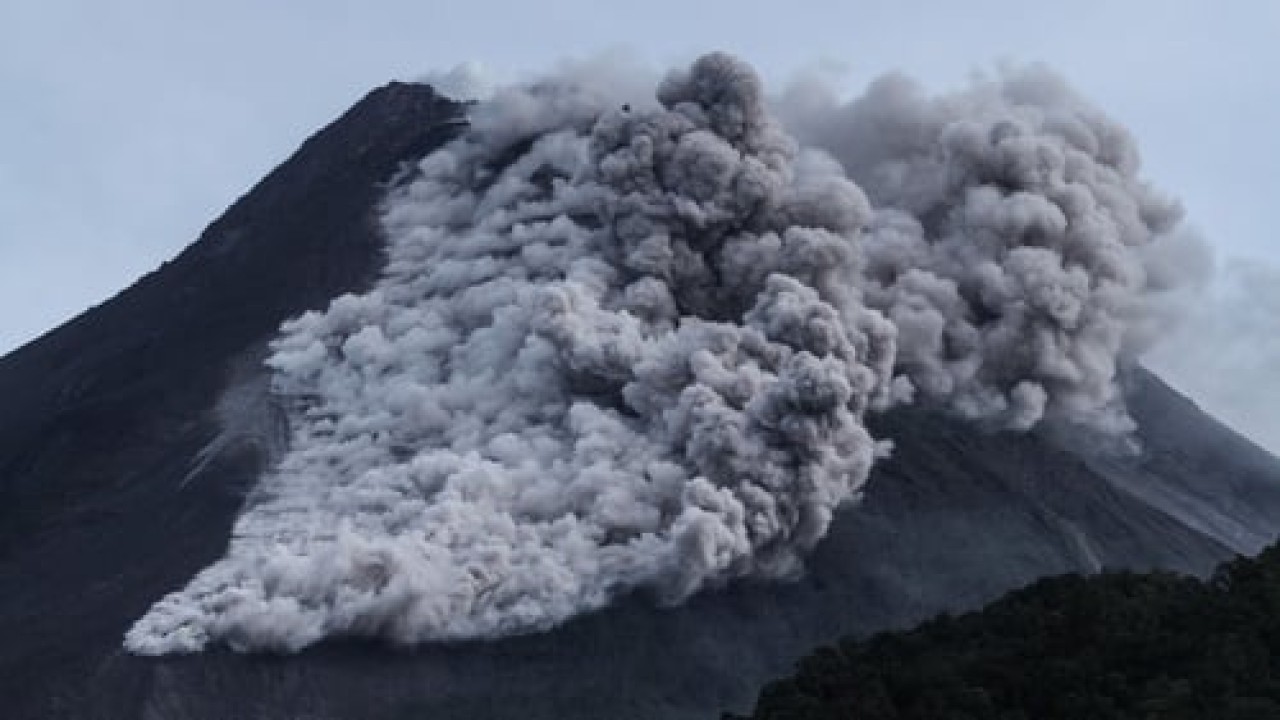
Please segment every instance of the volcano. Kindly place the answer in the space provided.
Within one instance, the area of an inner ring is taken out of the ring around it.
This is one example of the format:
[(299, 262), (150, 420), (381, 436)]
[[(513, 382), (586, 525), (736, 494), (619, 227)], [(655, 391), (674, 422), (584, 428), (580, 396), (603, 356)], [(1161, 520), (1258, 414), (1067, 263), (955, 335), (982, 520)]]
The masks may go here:
[(140, 655), (123, 649), (122, 638), (156, 603), (223, 557), (237, 518), (290, 444), (291, 417), (274, 392), (267, 361), (282, 323), (374, 286), (388, 258), (379, 205), (390, 190), (404, 185), (419, 160), (468, 132), (467, 106), (444, 98), (427, 85), (395, 83), (374, 91), (309, 141), (221, 216), (185, 252), (110, 300), (0, 360), (0, 588), (0, 695), (7, 718), (695, 718), (748, 709), (762, 683), (788, 671), (796, 658), (833, 637), (904, 627), (939, 613), (967, 610), (1044, 575), (1118, 568), (1166, 569), (1201, 575), (1231, 555), (1255, 553), (1272, 540), (1280, 523), (1280, 462), (1205, 414), (1141, 366), (1125, 366), (1116, 375), (1137, 451), (1104, 452), (1056, 428), (979, 424), (938, 403), (900, 404), (867, 417), (869, 433), (893, 441), (892, 455), (876, 462), (857, 502), (843, 503), (799, 571), (780, 581), (746, 572), (716, 578), (671, 606), (641, 582), (596, 608), (513, 634), (396, 645), (379, 632), (335, 633), (296, 653), (243, 653), (217, 641), (195, 654)]

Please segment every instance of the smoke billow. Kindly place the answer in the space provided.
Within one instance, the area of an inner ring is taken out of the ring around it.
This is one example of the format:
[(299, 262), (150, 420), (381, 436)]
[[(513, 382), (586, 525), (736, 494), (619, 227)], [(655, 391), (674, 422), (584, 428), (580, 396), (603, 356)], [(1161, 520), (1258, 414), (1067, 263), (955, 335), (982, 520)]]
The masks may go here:
[(907, 79), (893, 75), (875, 82), (864, 96), (842, 107), (822, 96), (807, 98), (793, 124), (802, 138), (833, 153), (878, 208), (864, 243), (863, 291), (870, 305), (882, 311), (900, 331), (898, 365), (922, 395), (945, 401), (962, 414), (1023, 429), (1054, 416), (1114, 433), (1133, 429), (1115, 385), (1117, 362), (1144, 349), (1159, 330), (1193, 267), (1168, 263), (1189, 239), (1173, 233), (1181, 217), (1180, 207), (1139, 180), (1136, 147), (1126, 131), (1090, 107), (1045, 68), (1031, 67), (951, 96), (929, 98)]
[(888, 450), (865, 430), (864, 416), (918, 396), (992, 425), (1026, 429), (1047, 418), (1122, 434), (1130, 427), (1115, 385), (1116, 367), (1145, 343), (1179, 281), (1160, 248), (1176, 227), (1179, 211), (1137, 179), (1136, 153), (1128, 136), (1042, 70), (1013, 75), (947, 98), (929, 99), (899, 79), (884, 80), (848, 106), (812, 96), (775, 119), (755, 71), (731, 57), (713, 53), (660, 82), (654, 99), (620, 96), (599, 70), (499, 90), (473, 109), (469, 133), (423, 159), (414, 180), (391, 192), (383, 208), (389, 260), (377, 287), (285, 324), (268, 363), (293, 416), (290, 450), (262, 483), (238, 520), (226, 557), (158, 604), (129, 631), (125, 645), (139, 653), (196, 651), (215, 641), (241, 649), (295, 650), (329, 636), (367, 635), (402, 643), (490, 637), (543, 630), (637, 590), (669, 603), (736, 578), (793, 578), (841, 504), (857, 497), (876, 456)]

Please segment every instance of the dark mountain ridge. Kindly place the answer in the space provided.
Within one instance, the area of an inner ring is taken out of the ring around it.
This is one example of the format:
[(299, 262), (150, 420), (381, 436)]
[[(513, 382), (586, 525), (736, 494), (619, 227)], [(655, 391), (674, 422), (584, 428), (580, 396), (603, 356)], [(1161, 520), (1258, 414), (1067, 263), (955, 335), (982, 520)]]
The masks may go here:
[(1280, 716), (1280, 692), (1272, 662), (1280, 648), (1280, 546), (1272, 545), (1255, 558), (1238, 558), (1222, 565), (1205, 581), (1167, 573), (1108, 572), (1090, 576), (1071, 574), (1044, 579), (1009, 594), (977, 612), (954, 617), (943, 615), (910, 631), (881, 633), (867, 639), (849, 639), (821, 647), (798, 663), (796, 675), (767, 685), (751, 717), (760, 720), (855, 718), (863, 720), (911, 720), (1009, 718), (1118, 720), (1163, 719), (1269, 720)]
[(383, 189), (405, 165), (454, 136), (463, 124), (461, 108), (422, 85), (393, 84), (375, 91), (315, 137), (218, 219), (182, 255), (111, 300), (0, 360), (0, 387), (8, 410), (0, 418), (0, 686), (5, 718), (600, 718), (710, 718), (723, 709), (746, 710), (762, 682), (785, 672), (800, 654), (839, 635), (906, 626), (941, 611), (968, 609), (1043, 575), (1117, 567), (1204, 573), (1233, 553), (1258, 551), (1280, 527), (1280, 462), (1208, 417), (1149, 373), (1135, 369), (1125, 378), (1144, 453), (1130, 458), (1083, 453), (1047, 433), (988, 433), (929, 409), (909, 407), (876, 419), (876, 432), (896, 442), (894, 457), (877, 467), (863, 503), (844, 512), (812, 558), (806, 577), (792, 584), (739, 583), (668, 610), (636, 597), (545, 634), (499, 641), (396, 650), (364, 642), (329, 643), (292, 657), (244, 656), (221, 650), (188, 657), (140, 658), (123, 653), (121, 635), (158, 597), (178, 588), (224, 550), (233, 517), (270, 456), (261, 433), (236, 426), (278, 423), (266, 398), (261, 352), (282, 320), (372, 282), (382, 260), (375, 211)]

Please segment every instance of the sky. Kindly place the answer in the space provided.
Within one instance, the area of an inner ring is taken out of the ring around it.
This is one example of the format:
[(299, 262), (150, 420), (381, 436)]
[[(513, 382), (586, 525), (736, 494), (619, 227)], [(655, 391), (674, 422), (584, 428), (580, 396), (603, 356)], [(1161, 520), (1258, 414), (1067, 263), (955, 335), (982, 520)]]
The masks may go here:
[[(975, 71), (990, 70), (1003, 62), (1045, 61), (1136, 135), (1150, 180), (1184, 202), (1190, 223), (1208, 239), (1224, 267), (1247, 268), (1252, 288), (1270, 289), (1280, 261), (1280, 240), (1270, 222), (1272, 200), (1280, 197), (1280, 42), (1280, 2), (1087, 1), (1047, 4), (1023, 0), (791, 2), (661, 0), (613, 5), (594, 1), (487, 2), (226, 0), (201, 4), (141, 0), (2, 0), (0, 9), (0, 354), (8, 351), (111, 296), (194, 240), (203, 227), (310, 135), (374, 86), (475, 62), (506, 78), (528, 77), (565, 59), (621, 50), (659, 67), (682, 63), (709, 49), (738, 53), (775, 83), (816, 67), (833, 74), (850, 95), (881, 73), (902, 70), (936, 91), (958, 87)], [(1247, 404), (1271, 447), (1280, 447), (1280, 417), (1262, 401), (1280, 393), (1269, 377), (1229, 383), (1236, 366), (1189, 365), (1202, 325), (1223, 333), (1224, 324), (1209, 314), (1153, 362), (1210, 409), (1230, 414), (1227, 402)], [(1253, 331), (1280, 333), (1275, 315), (1261, 312), (1250, 320)], [(1250, 357), (1251, 373), (1266, 372), (1266, 358)], [(1238, 302), (1251, 292), (1222, 292)]]

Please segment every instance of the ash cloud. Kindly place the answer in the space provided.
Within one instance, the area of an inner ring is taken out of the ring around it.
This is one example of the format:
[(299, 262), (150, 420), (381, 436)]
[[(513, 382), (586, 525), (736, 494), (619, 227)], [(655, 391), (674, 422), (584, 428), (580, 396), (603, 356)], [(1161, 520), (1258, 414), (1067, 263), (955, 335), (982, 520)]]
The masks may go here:
[(440, 94), (458, 103), (476, 102), (490, 98), (498, 84), (497, 75), (482, 63), (470, 61), (455, 66), (447, 71), (433, 71), (415, 79), (417, 83), (430, 85)]
[(1178, 208), (1140, 182), (1131, 138), (1043, 70), (1022, 71), (943, 98), (928, 98), (901, 78), (885, 78), (849, 105), (814, 95), (776, 118), (755, 71), (733, 57), (715, 53), (667, 76), (646, 99), (598, 67), (579, 67), (538, 82), (500, 89), (473, 109), (469, 133), (422, 160), (416, 180), (393, 191), (383, 206), (389, 263), (376, 288), (287, 323), (273, 346), (274, 389), (293, 409), (291, 446), (238, 518), (227, 556), (154, 606), (127, 634), (126, 647), (142, 654), (197, 651), (216, 641), (238, 649), (293, 651), (331, 636), (364, 635), (405, 643), (494, 637), (543, 630), (637, 590), (669, 604), (736, 578), (794, 578), (842, 504), (856, 499), (885, 443), (869, 436), (863, 418), (902, 402), (924, 399), (993, 426), (1028, 429), (1049, 418), (1123, 435), (1131, 426), (1115, 386), (1116, 369), (1155, 335), (1181, 285), (1176, 259)]
[(1199, 302), (1192, 306), (1179, 327), (1156, 345), (1143, 361), (1218, 418), (1280, 457), (1280, 412), (1276, 400), (1280, 395), (1280, 267), (1257, 260), (1234, 259), (1225, 262)]
[(1115, 434), (1133, 429), (1114, 382), (1118, 363), (1145, 350), (1186, 300), (1197, 267), (1189, 253), (1199, 242), (1178, 229), (1182, 209), (1139, 178), (1136, 145), (1124, 129), (1091, 107), (1046, 68), (1032, 66), (977, 82), (963, 93), (929, 98), (909, 79), (893, 75), (875, 82), (865, 95), (843, 106), (811, 88), (792, 124), (801, 140), (832, 152), (877, 207), (864, 244), (863, 290), (870, 305), (882, 311), (899, 329), (899, 367), (921, 395), (945, 402), (963, 415), (1028, 430), (1048, 415)]

